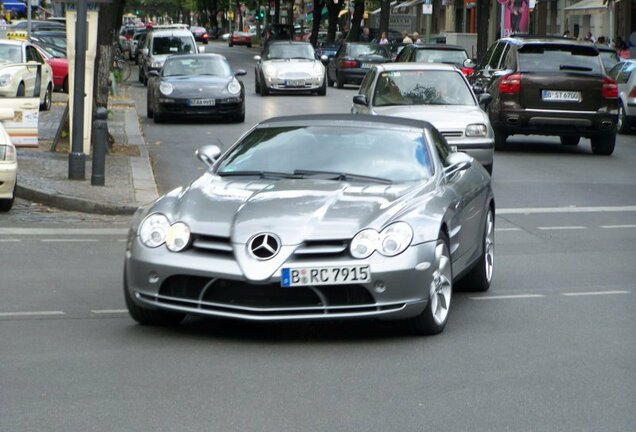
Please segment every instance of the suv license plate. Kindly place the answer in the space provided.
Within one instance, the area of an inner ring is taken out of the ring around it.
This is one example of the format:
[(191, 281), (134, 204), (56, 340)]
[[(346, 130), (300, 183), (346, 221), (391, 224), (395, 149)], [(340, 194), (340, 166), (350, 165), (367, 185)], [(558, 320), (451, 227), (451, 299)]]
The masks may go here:
[(581, 93), (577, 91), (571, 91), (549, 90), (542, 90), (542, 101), (561, 102), (580, 102), (581, 98)]
[(299, 268), (282, 268), (281, 287), (289, 287), (313, 285), (331, 285), (367, 283), (371, 281), (371, 277), (370, 270), (368, 265), (362, 265), (358, 266), (309, 267)]
[(191, 99), (188, 101), (188, 105), (193, 106), (215, 106), (215, 99)]

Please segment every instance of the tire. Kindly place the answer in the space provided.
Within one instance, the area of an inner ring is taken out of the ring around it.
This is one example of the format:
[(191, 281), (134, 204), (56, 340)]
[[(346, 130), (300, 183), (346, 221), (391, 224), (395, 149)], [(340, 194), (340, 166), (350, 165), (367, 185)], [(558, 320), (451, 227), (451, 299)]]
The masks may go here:
[(265, 83), (263, 77), (261, 77), (261, 79), (260, 92), (261, 96), (268, 96), (270, 93), (269, 89)]
[(598, 135), (591, 137), (591, 144), (592, 150), (595, 155), (610, 155), (614, 152), (616, 137), (616, 133), (604, 135)]
[(154, 111), (153, 112), (153, 119), (155, 124), (163, 123), (164, 121), (164, 115), (158, 113)]
[(258, 94), (260, 93), (260, 83), (259, 78), (258, 80), (256, 73), (255, 75), (255, 93)]
[(63, 92), (68, 94), (69, 93), (68, 76), (64, 79), (62, 90)]
[(141, 83), (143, 83), (143, 74), (142, 74), (143, 72), (141, 67), (140, 66), (138, 73), (138, 81)]
[(147, 118), (152, 119), (154, 116), (154, 110), (153, 112), (151, 101), (149, 97), (147, 99)]
[(493, 208), (489, 208), (485, 221), (481, 249), (481, 254), (474, 266), (462, 279), (457, 286), (463, 291), (476, 292), (485, 292), (490, 288), (494, 267), (494, 259), (495, 245), (494, 247), (495, 224)]
[(233, 47), (233, 43), (230, 41), (228, 41), (228, 45), (229, 47)]
[(247, 44), (247, 48), (251, 48), (253, 46), (251, 44)]
[(406, 321), (407, 326), (411, 333), (418, 335), (432, 335), (442, 332), (447, 322), (450, 309), (453, 289), (452, 265), (450, 256), (448, 235), (441, 231), (438, 238), (435, 248), (435, 257), (432, 270), (434, 277), (430, 284), (425, 288), (429, 294), (429, 299), (424, 309), (421, 314)]
[(628, 120), (627, 119), (624, 107), (620, 103), (619, 108), (617, 127), (617, 132), (621, 134), (625, 134), (629, 133), (630, 129), (630, 125)]
[(580, 137), (578, 136), (561, 136), (560, 139), (562, 145), (572, 146), (576, 146), (578, 145), (580, 141)]
[(334, 85), (334, 81), (330, 79), (329, 74), (328, 72), (327, 75), (327, 83), (329, 87), (333, 87)]
[(234, 115), (233, 117), (233, 121), (237, 123), (243, 123), (245, 120), (245, 112), (243, 111), (242, 113)]
[(318, 89), (317, 94), (317, 95), (322, 96), (326, 96), (327, 92), (327, 77), (325, 76), (324, 80), (323, 78), (323, 83), (321, 87)]
[(51, 109), (52, 103), (52, 94), (53, 88), (52, 90), (52, 85), (48, 85), (45, 94), (44, 98), (44, 102), (40, 105), (40, 110), (43, 111), (48, 111)]
[(344, 83), (340, 75), (336, 72), (336, 84), (337, 88), (341, 89), (344, 88)]
[(132, 298), (127, 285), (126, 274), (126, 270), (124, 270), (124, 294), (126, 306), (131, 317), (140, 324), (144, 325), (163, 326), (173, 326), (177, 325), (185, 318), (185, 314), (160, 310), (148, 309), (137, 305)]
[(496, 150), (503, 150), (507, 139), (507, 135), (503, 133), (496, 130), (494, 130), (495, 151)]
[(11, 198), (5, 199), (0, 199), (0, 212), (6, 212), (10, 211), (13, 205), (15, 198), (15, 194), (17, 182), (14, 186)]
[(23, 82), (21, 82), (17, 88), (16, 97), (24, 97), (25, 95), (25, 86)]

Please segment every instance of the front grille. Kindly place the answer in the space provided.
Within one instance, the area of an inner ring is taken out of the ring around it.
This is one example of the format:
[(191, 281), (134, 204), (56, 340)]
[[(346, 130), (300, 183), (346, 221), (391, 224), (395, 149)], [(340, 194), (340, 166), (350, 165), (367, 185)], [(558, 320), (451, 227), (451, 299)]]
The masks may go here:
[(299, 259), (325, 258), (327, 257), (331, 258), (340, 257), (347, 255), (348, 242), (344, 240), (315, 240), (313, 241), (306, 241), (296, 249), (295, 254), (296, 258)]
[(192, 239), (192, 248), (196, 249), (203, 252), (227, 256), (231, 256), (233, 251), (229, 237), (209, 236), (198, 234), (193, 234)]
[(450, 131), (440, 131), (441, 134), (446, 138), (458, 138), (463, 136), (463, 131), (459, 130), (454, 130)]
[(298, 72), (287, 72), (279, 74), (279, 79), (283, 79), (287, 80), (292, 79), (301, 79), (308, 80), (312, 78), (312, 75), (308, 73)]
[(302, 315), (334, 315), (350, 313), (368, 313), (401, 309), (404, 304), (378, 305), (363, 285), (339, 285), (284, 288), (277, 284), (254, 284), (246, 282), (223, 279), (212, 279), (193, 276), (179, 275), (170, 277), (163, 282), (157, 296), (139, 293), (140, 299), (174, 307), (193, 309), (203, 312), (222, 314), (235, 314), (258, 317)]

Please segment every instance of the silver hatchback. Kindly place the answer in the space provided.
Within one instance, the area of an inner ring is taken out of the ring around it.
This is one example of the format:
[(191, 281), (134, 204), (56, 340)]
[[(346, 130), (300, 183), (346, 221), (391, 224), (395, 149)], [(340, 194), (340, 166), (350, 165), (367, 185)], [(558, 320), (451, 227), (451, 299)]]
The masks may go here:
[(636, 60), (632, 59), (622, 61), (614, 66), (609, 72), (609, 76), (615, 80), (618, 86), (619, 94), (619, 119), (617, 125), (617, 129), (619, 133), (627, 133), (632, 127), (636, 126)]

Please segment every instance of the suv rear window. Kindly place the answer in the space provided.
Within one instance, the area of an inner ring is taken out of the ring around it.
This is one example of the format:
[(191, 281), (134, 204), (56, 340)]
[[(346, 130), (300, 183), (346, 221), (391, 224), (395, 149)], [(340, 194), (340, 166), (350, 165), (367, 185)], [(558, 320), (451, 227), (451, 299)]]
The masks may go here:
[(598, 52), (594, 47), (582, 46), (554, 45), (544, 44), (531, 44), (521, 47), (518, 51), (519, 72), (577, 72), (599, 74), (603, 72), (603, 68)]
[(153, 46), (152, 55), (164, 55), (188, 53), (195, 53), (195, 49), (193, 37), (162, 36), (153, 38)]

